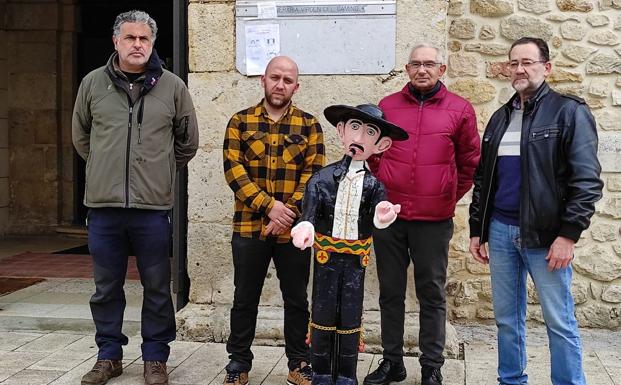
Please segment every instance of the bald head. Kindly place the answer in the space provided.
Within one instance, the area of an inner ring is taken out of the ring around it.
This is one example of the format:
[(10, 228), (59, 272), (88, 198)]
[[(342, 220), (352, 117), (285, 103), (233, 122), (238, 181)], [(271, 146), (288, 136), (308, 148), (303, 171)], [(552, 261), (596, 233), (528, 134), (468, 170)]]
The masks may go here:
[(295, 78), (296, 82), (298, 77), (299, 71), (298, 67), (295, 61), (290, 58), (286, 56), (276, 56), (269, 61), (266, 67), (265, 71), (265, 75), (274, 70), (274, 68), (278, 68), (285, 69), (295, 74)]
[(285, 56), (277, 56), (270, 60), (266, 68), (265, 73), (261, 78), (261, 84), (265, 92), (265, 102), (268, 108), (275, 110), (280, 110), (286, 108), (289, 104), (293, 95), (297, 90), (299, 86), (298, 81), (298, 66), (293, 60)]

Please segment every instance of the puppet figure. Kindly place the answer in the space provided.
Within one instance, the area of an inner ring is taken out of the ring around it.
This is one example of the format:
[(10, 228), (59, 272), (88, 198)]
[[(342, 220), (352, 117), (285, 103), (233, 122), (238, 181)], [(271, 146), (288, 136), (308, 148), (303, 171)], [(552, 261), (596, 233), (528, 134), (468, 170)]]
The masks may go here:
[(400, 210), (400, 205), (394, 205), (385, 200), (385, 190), (383, 184), (372, 175), (365, 164), (365, 160), (388, 149), (394, 140), (405, 140), (409, 137), (403, 129), (384, 120), (382, 111), (377, 105), (365, 104), (356, 107), (337, 105), (326, 108), (324, 114), (328, 121), (336, 127), (338, 135), (343, 143), (345, 155), (342, 159), (321, 169), (308, 180), (303, 200), (301, 221), (291, 230), (293, 245), (302, 249), (311, 246), (315, 249), (311, 319), (309, 323), (309, 338), (311, 346), (311, 362), (314, 373), (312, 385), (357, 385), (356, 372), (358, 353), (363, 347), (362, 313), (364, 288), (364, 273), (369, 261), (373, 227), (385, 228), (395, 220)]

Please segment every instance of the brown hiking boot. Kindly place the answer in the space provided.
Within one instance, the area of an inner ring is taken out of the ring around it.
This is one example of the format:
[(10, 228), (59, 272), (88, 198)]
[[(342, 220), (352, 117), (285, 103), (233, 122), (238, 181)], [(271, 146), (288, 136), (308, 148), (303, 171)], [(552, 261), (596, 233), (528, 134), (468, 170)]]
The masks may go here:
[(247, 385), (248, 383), (248, 372), (244, 372), (232, 370), (225, 373), (227, 373), (224, 380), (223, 385)]
[(309, 366), (306, 362), (302, 362), (300, 367), (294, 369), (289, 372), (287, 379), (287, 383), (290, 385), (311, 385), (312, 381), (313, 374), (310, 364)]
[(168, 375), (166, 366), (166, 362), (162, 361), (144, 361), (144, 379), (146, 385), (168, 385)]
[(118, 376), (122, 374), (123, 368), (121, 360), (97, 360), (97, 361), (91, 370), (83, 376), (81, 381), (81, 385), (102, 385), (107, 383), (110, 379)]

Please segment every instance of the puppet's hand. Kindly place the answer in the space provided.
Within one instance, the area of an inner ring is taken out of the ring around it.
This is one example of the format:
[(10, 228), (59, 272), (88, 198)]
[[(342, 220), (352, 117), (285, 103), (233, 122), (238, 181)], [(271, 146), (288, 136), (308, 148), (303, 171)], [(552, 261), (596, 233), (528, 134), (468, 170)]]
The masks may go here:
[(291, 232), (292, 240), (293, 245), (298, 248), (302, 250), (313, 245), (314, 239), (314, 228), (313, 224), (307, 221), (302, 221), (292, 228)]
[(378, 203), (375, 209), (374, 224), (378, 229), (382, 229), (387, 227), (395, 221), (399, 212), (401, 208), (400, 204), (396, 204), (394, 205), (388, 201), (382, 201)]

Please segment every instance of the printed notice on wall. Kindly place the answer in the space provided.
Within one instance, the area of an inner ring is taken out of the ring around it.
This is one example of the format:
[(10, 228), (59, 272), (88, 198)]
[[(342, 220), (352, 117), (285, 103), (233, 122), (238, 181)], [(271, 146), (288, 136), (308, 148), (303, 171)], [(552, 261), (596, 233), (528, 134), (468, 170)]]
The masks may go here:
[(277, 9), (275, 1), (268, 1), (266, 2), (261, 2), (257, 3), (257, 17), (260, 19), (270, 19), (277, 18)]
[(280, 54), (280, 45), (279, 24), (255, 24), (255, 25), (245, 25), (246, 51), (246, 69), (247, 75), (262, 75), (269, 60)]

